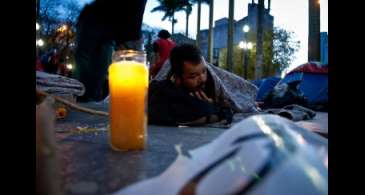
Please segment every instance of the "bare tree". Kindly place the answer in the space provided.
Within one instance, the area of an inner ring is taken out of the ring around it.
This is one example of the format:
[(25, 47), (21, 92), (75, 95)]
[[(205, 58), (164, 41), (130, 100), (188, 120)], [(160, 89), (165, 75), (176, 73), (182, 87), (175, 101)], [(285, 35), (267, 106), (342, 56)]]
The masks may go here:
[(68, 3), (64, 4), (64, 8), (66, 11), (66, 22), (70, 24), (74, 27), (76, 25), (77, 19), (81, 11), (81, 7), (77, 0), (68, 0)]
[(81, 6), (77, 0), (41, 0), (39, 7), (40, 7), (39, 12), (39, 20), (42, 26), (42, 34), (46, 36), (50, 36), (60, 25), (65, 23), (71, 25), (71, 27), (75, 27), (77, 19), (81, 10)]
[(56, 9), (58, 5), (58, 1), (56, 0), (43, 0), (40, 2), (39, 9), (39, 20), (41, 24), (41, 34), (47, 36), (49, 36), (57, 25), (57, 16), (55, 13)]

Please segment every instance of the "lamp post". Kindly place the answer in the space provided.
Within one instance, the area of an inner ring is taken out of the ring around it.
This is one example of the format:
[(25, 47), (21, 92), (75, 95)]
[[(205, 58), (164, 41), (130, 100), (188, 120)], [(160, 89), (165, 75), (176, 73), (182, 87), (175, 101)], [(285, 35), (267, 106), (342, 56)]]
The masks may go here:
[(249, 43), (248, 41), (245, 53), (244, 69), (244, 77), (247, 81), (248, 77), (247, 73), (248, 75), (248, 60), (249, 62), (248, 57), (250, 55), (248, 55), (250, 51), (253, 47), (253, 45), (250, 41)]
[[(244, 38), (245, 42), (241, 45), (243, 46), (242, 49), (245, 50), (244, 53), (244, 79), (248, 80), (247, 79), (248, 65), (248, 53), (249, 49), (253, 48), (252, 47), (252, 43), (248, 42), (248, 38), (247, 33), (248, 33), (250, 29), (248, 25), (244, 25), (243, 30), (244, 34)], [(249, 44), (250, 46), (252, 48), (249, 48)]]
[(244, 55), (244, 78), (247, 79), (248, 67), (248, 52), (253, 48), (253, 44), (251, 42), (241, 41), (239, 44), (239, 48), (243, 49)]

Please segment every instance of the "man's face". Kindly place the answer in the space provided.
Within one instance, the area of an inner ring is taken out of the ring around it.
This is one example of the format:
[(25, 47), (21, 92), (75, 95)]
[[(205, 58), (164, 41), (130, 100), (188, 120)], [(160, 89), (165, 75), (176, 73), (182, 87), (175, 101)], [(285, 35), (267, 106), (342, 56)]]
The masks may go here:
[(184, 62), (182, 80), (182, 85), (187, 89), (190, 91), (195, 91), (202, 90), (205, 88), (205, 84), (207, 80), (207, 69), (204, 63), (202, 62), (198, 64), (193, 64), (189, 62)]

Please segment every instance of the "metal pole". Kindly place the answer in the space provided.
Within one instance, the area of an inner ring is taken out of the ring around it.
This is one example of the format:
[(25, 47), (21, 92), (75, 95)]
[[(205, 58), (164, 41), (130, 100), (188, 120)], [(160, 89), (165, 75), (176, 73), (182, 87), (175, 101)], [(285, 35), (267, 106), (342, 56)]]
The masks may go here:
[(229, 14), (228, 29), (227, 46), (227, 65), (228, 71), (232, 72), (233, 70), (233, 42), (234, 24), (234, 0), (229, 0)]
[(320, 61), (320, 5), (317, 0), (309, 0), (309, 25), (308, 29), (309, 33), (308, 34), (308, 61)]
[(214, 0), (210, 0), (209, 17), (209, 26), (208, 43), (208, 61), (209, 63), (213, 63), (213, 32), (214, 34), (213, 27), (213, 16), (214, 4)]
[(248, 80), (246, 79), (248, 79), (248, 53), (249, 49), (245, 49), (247, 50), (244, 50), (244, 79)]
[(200, 47), (200, 21), (201, 17), (200, 19), (201, 15), (201, 1), (199, 0), (198, 3), (198, 15), (197, 28), (196, 41), (196, 45), (199, 49)]

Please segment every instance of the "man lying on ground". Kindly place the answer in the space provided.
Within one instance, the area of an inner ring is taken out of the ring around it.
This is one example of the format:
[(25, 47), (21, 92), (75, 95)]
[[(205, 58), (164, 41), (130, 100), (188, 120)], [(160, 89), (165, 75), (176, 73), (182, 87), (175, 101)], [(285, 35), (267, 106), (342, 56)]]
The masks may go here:
[(235, 75), (217, 67), (207, 64), (204, 60), (199, 49), (193, 45), (187, 44), (182, 44), (174, 48), (171, 52), (170, 57), (168, 62), (164, 64), (161, 70), (151, 82), (149, 86), (148, 111), (149, 123), (159, 125), (202, 125), (208, 123), (212, 123), (224, 120), (228, 123), (232, 122), (232, 117), (234, 112), (257, 113), (257, 108), (255, 102), (255, 98), (257, 93), (257, 89), (254, 85), (243, 79)]

